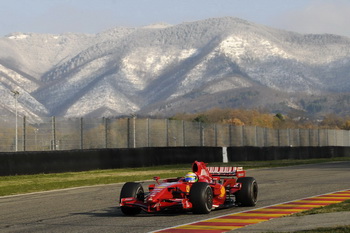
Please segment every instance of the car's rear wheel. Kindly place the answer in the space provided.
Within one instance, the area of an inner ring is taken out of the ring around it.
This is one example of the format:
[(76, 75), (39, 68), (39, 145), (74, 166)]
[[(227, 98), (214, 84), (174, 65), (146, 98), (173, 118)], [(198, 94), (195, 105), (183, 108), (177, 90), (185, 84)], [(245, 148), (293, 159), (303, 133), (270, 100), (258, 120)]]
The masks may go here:
[(211, 211), (213, 203), (213, 192), (210, 186), (205, 182), (199, 182), (193, 184), (190, 191), (190, 201), (192, 204), (192, 212), (196, 214), (207, 214)]
[(255, 206), (257, 202), (258, 188), (258, 186), (256, 180), (252, 177), (245, 177), (237, 179), (237, 182), (242, 184), (242, 188), (235, 194), (236, 199), (236, 203), (241, 206)]
[[(132, 197), (142, 201), (144, 200), (144, 191), (142, 186), (140, 183), (128, 182), (123, 185), (120, 195), (120, 202), (122, 198), (125, 198)], [(121, 211), (126, 215), (135, 215), (141, 212), (141, 208), (137, 207), (133, 207), (121, 206)]]

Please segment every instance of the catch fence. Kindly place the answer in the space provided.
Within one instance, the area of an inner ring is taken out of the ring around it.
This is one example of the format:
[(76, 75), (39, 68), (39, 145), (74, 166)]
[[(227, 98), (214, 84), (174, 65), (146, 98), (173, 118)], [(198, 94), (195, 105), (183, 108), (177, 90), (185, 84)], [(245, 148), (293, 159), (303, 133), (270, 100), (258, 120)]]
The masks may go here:
[(346, 130), (318, 129), (274, 129), (252, 126), (239, 126), (224, 124), (206, 124), (198, 122), (191, 122), (178, 120), (160, 119), (122, 118), (118, 119), (102, 118), (77, 118), (71, 119), (56, 117), (46, 118), (40, 123), (28, 123), (25, 117), (20, 117), (16, 125), (11, 121), (0, 123), (0, 151), (33, 151), (111, 148), (161, 147), (206, 146), (218, 146), (222, 147), (235, 146), (253, 146), (257, 147), (280, 146), (350, 146), (350, 133)]

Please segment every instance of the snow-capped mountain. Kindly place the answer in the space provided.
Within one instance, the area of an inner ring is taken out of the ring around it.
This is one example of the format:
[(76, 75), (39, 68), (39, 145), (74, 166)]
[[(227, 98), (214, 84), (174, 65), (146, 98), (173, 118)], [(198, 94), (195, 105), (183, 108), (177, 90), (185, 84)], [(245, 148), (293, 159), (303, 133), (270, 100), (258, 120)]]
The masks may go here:
[(115, 28), (95, 35), (75, 34), (50, 35), (46, 34), (16, 33), (0, 38), (0, 91), (2, 95), (0, 106), (4, 115), (14, 111), (14, 98), (11, 94), (11, 90), (17, 90), (20, 94), (18, 98), (20, 114), (36, 119), (45, 116), (54, 116), (77, 117), (87, 116), (102, 117), (134, 114), (153, 115), (167, 115), (179, 112), (194, 112), (216, 107), (258, 107), (278, 111), (296, 109), (313, 113), (339, 111), (339, 104), (350, 104), (350, 38), (333, 35), (307, 35), (274, 29), (235, 18), (226, 17), (173, 25), (160, 24), (139, 28)]

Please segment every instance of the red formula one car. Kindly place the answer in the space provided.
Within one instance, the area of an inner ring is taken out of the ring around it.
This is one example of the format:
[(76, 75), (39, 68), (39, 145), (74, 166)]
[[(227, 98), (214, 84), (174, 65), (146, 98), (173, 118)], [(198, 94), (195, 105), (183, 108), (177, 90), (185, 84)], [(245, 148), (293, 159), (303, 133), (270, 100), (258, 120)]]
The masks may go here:
[(152, 184), (148, 186), (148, 192), (144, 192), (142, 185), (140, 183), (128, 182), (123, 185), (120, 195), (120, 203), (121, 211), (126, 215), (135, 215), (142, 211), (152, 213), (169, 210), (180, 210), (191, 211), (196, 214), (208, 214), (212, 209), (225, 208), (233, 206), (255, 206), (257, 201), (258, 187), (256, 180), (252, 177), (246, 177), (246, 173), (242, 167), (207, 167), (204, 162), (195, 161), (192, 165), (192, 173), (180, 178), (165, 179), (163, 182), (159, 183), (159, 177), (155, 177), (157, 184)]

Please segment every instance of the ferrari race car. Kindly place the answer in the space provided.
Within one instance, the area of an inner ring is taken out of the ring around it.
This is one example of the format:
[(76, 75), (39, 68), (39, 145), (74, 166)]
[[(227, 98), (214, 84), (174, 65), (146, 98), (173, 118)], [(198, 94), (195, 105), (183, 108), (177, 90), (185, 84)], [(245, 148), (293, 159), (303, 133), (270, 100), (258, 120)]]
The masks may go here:
[(123, 185), (120, 195), (120, 207), (122, 212), (126, 215), (135, 215), (143, 211), (148, 213), (152, 213), (170, 210), (178, 210), (191, 211), (196, 214), (208, 214), (212, 209), (227, 208), (233, 206), (255, 206), (257, 202), (258, 188), (256, 180), (252, 177), (246, 177), (246, 173), (242, 167), (207, 167), (204, 162), (195, 161), (192, 165), (192, 172), (184, 177), (166, 179), (161, 182), (159, 177), (154, 178), (157, 184), (152, 184), (148, 186), (148, 192), (145, 192), (141, 184), (133, 182), (128, 182)]

